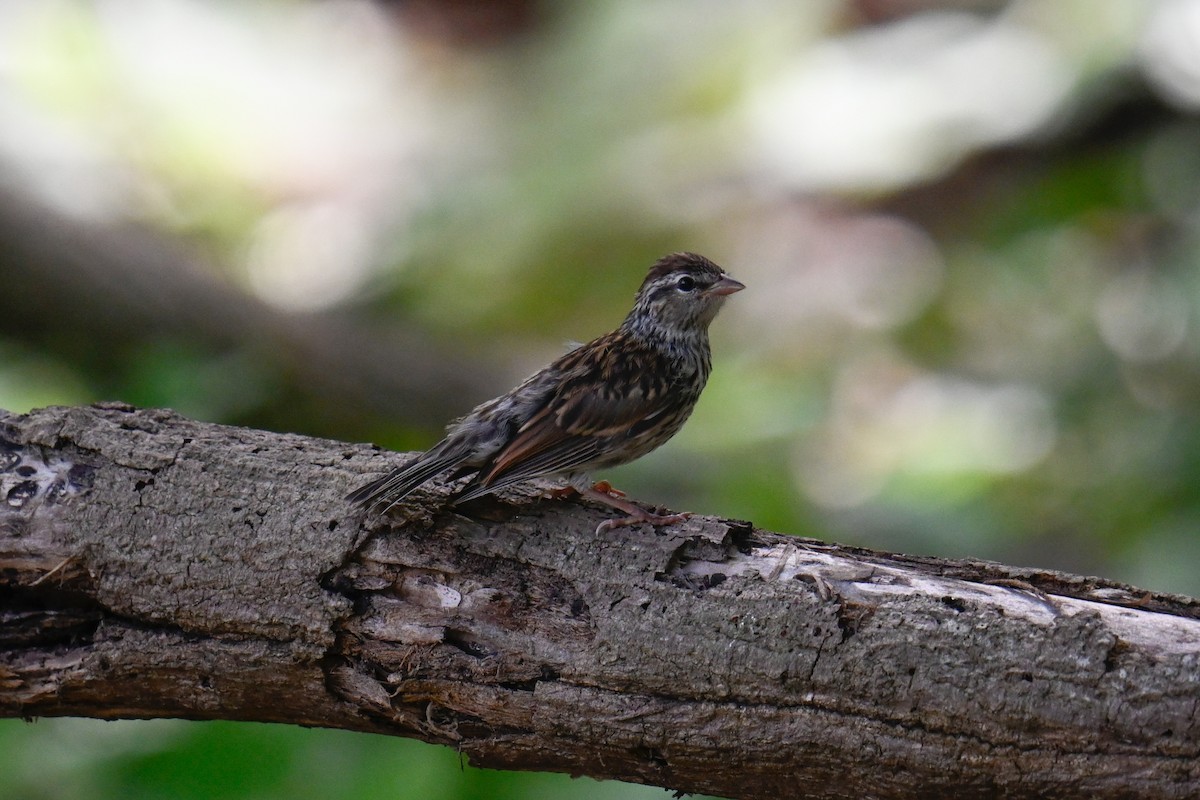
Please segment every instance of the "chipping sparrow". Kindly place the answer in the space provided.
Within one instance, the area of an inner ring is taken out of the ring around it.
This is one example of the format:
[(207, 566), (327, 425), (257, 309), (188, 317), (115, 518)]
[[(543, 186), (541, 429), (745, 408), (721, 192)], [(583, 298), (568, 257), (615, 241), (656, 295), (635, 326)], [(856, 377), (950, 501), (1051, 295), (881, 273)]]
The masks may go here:
[(711, 371), (708, 329), (727, 296), (745, 287), (708, 259), (692, 253), (676, 253), (661, 258), (650, 269), (637, 294), (634, 307), (619, 328), (561, 356), (506, 394), (481, 404), (448, 427), (445, 438), (415, 459), (351, 493), (347, 499), (364, 507), (392, 506), (434, 476), (453, 467), (455, 477), (472, 476), (454, 499), (457, 504), (530, 479), (545, 477), (566, 478), (568, 489), (626, 512), (627, 516), (602, 522), (597, 531), (635, 523), (668, 524), (687, 518), (688, 514), (654, 514), (626, 500), (605, 482), (591, 485), (589, 472), (630, 462), (654, 450), (672, 437), (689, 417)]

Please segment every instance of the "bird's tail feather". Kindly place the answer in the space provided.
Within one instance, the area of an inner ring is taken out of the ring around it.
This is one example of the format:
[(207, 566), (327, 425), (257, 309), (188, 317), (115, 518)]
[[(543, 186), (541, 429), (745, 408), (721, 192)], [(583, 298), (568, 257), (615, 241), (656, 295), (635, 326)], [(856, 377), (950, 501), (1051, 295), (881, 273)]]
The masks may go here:
[(364, 508), (370, 508), (385, 502), (389, 507), (402, 499), (422, 484), (437, 474), (458, 463), (463, 459), (463, 454), (454, 449), (450, 450), (440, 447), (436, 447), (428, 452), (417, 457), (406, 465), (397, 468), (380, 478), (364, 485), (347, 495), (346, 500)]

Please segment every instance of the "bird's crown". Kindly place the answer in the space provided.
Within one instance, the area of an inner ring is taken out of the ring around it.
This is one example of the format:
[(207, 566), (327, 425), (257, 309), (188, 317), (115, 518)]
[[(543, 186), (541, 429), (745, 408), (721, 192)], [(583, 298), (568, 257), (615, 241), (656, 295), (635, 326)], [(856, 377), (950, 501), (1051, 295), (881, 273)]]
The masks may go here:
[(675, 252), (662, 257), (651, 266), (642, 284), (642, 291), (653, 284), (661, 283), (664, 278), (688, 275), (702, 285), (712, 285), (724, 275), (723, 270), (712, 261), (698, 254), (687, 252)]

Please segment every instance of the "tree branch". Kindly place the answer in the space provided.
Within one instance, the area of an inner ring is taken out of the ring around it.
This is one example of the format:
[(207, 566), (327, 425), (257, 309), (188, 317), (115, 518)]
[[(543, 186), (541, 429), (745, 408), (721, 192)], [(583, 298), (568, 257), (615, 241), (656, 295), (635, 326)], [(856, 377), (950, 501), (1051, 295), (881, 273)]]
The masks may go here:
[(562, 771), (737, 797), (922, 798), (1182, 798), (1200, 795), (1200, 603), (1098, 580), (971, 562), (908, 558), (767, 533), (741, 522), (700, 517), (657, 531), (641, 526), (594, 535), (602, 510), (526, 492), (450, 509), (444, 485), (421, 491), (387, 518), (361, 519), (340, 499), (349, 488), (397, 459), (363, 446), (198, 423), (167, 412), (108, 405), (0, 416), (0, 709), (5, 716), (174, 717), (276, 721), (400, 735), (453, 745), (483, 766)]

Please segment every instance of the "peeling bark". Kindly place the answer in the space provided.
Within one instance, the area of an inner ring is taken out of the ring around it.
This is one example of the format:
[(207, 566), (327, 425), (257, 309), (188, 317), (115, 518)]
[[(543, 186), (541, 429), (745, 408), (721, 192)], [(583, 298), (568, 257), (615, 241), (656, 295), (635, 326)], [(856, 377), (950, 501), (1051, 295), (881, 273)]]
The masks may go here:
[(668, 528), (634, 527), (593, 534), (606, 511), (525, 491), (448, 508), (446, 486), (433, 485), (384, 518), (357, 516), (341, 499), (348, 489), (397, 460), (370, 447), (198, 423), (168, 412), (109, 405), (0, 416), (0, 712), (7, 716), (175, 717), (290, 722), (414, 737), (457, 747), (480, 766), (561, 771), (735, 797), (921, 798), (1184, 798), (1200, 796), (1200, 603), (1094, 579), (973, 562), (910, 558), (772, 534), (737, 521), (698, 517)]

